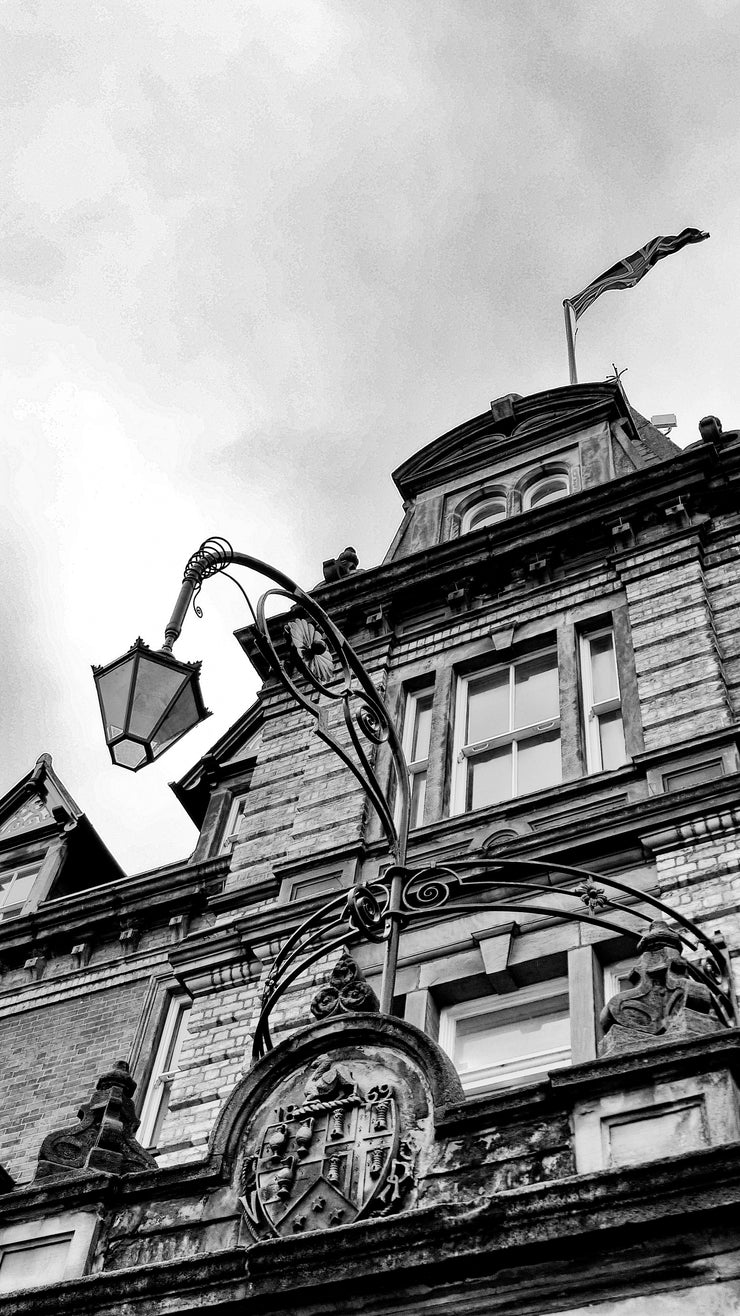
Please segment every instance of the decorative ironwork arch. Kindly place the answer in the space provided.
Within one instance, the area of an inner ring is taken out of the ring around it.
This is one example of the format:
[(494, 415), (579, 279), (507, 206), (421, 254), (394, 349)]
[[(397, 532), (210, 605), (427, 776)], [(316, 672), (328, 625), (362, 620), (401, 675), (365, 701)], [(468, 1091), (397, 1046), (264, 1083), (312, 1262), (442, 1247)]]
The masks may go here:
[[(709, 990), (718, 1020), (730, 1027), (735, 1019), (728, 965), (720, 947), (690, 920), (647, 891), (639, 891), (615, 878), (553, 860), (521, 860), (472, 856), (414, 869), (405, 865), (409, 820), (409, 773), (401, 742), (382, 696), (352, 646), (317, 601), (279, 570), (247, 554), (236, 552), (223, 537), (208, 538), (188, 561), (176, 606), (165, 632), (164, 651), (172, 651), (191, 602), (199, 618), (203, 615), (197, 599), (205, 579), (221, 573), (239, 587), (252, 617), (257, 645), (271, 672), (298, 706), (313, 719), (315, 732), (354, 774), (379, 816), (394, 862), (378, 880), (335, 896), (297, 927), (280, 949), (266, 977), (253, 1047), (254, 1060), (271, 1050), (270, 1015), (281, 997), (297, 978), (319, 960), (359, 939), (385, 943), (381, 1010), (391, 1012), (401, 927), (444, 911), (448, 915), (489, 912), (539, 915), (555, 923), (576, 921), (638, 939), (658, 914), (678, 926), (677, 931), (689, 955), (688, 973)], [(242, 584), (227, 570), (233, 566), (246, 567), (273, 582), (254, 607)], [(375, 770), (374, 755), (380, 743), (388, 744), (393, 773), (394, 807)], [(287, 600), (290, 610), (268, 620), (266, 607), (273, 598)], [(329, 714), (332, 707), (340, 710), (341, 737)]]

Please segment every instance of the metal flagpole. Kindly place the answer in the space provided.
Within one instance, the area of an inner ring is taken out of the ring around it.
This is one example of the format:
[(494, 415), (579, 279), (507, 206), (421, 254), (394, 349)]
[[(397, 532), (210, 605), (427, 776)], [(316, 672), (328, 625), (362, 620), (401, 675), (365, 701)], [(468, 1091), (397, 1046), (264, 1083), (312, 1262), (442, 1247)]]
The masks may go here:
[(576, 324), (576, 316), (572, 303), (566, 299), (563, 303), (564, 310), (570, 379), (570, 384), (577, 384), (578, 381), (577, 376), (575, 350)]

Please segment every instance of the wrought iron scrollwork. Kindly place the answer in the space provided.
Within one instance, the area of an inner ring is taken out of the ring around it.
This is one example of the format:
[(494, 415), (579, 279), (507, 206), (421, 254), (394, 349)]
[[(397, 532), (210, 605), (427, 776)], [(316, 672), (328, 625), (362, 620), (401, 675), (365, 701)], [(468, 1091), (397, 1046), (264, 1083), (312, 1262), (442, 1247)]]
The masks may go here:
[[(234, 550), (227, 540), (214, 536), (205, 541), (187, 563), (182, 590), (165, 635), (165, 650), (173, 647), (190, 601), (201, 616), (196, 600), (204, 580), (220, 572), (239, 586), (251, 613), (258, 646), (271, 671), (298, 706), (313, 719), (315, 732), (352, 772), (379, 815), (395, 863), (371, 885), (359, 885), (335, 897), (301, 924), (284, 943), (265, 981), (253, 1051), (256, 1059), (272, 1047), (269, 1022), (272, 1009), (296, 978), (321, 959), (359, 939), (386, 943), (381, 1008), (390, 1010), (401, 924), (443, 911), (450, 914), (497, 912), (542, 916), (553, 921), (575, 921), (638, 938), (657, 913), (671, 921), (690, 957), (689, 974), (708, 989), (718, 1018), (725, 1024), (734, 1023), (734, 1007), (727, 960), (718, 946), (692, 922), (648, 892), (637, 891), (614, 877), (555, 862), (475, 857), (412, 869), (405, 866), (409, 811), (409, 774), (400, 739), (378, 688), (347, 640), (314, 598), (274, 567)], [(233, 565), (249, 568), (272, 582), (253, 608), (249, 595), (227, 569)], [(394, 792), (385, 791), (375, 767), (375, 750), (387, 743), (394, 779)], [(281, 617), (266, 617), (269, 600), (286, 600), (290, 610)]]

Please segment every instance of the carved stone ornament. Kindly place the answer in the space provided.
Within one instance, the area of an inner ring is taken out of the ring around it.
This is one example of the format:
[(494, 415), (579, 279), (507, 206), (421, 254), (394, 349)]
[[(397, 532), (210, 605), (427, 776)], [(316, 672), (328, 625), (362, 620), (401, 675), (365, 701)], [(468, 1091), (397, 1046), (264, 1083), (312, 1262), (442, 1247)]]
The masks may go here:
[(683, 957), (681, 938), (659, 919), (653, 923), (637, 945), (641, 957), (629, 975), (630, 986), (609, 999), (601, 1015), (601, 1022), (605, 1035), (599, 1047), (600, 1056), (642, 1049), (664, 1041), (675, 1041), (688, 1036), (703, 1035), (719, 1030), (722, 1026), (713, 1012), (711, 996), (707, 987), (690, 977), (687, 962)]
[(462, 1087), (449, 1058), (424, 1034), (404, 1021), (380, 1014), (351, 1013), (321, 1020), (289, 1036), (253, 1067), (238, 1084), (221, 1113), (211, 1141), (212, 1154), (219, 1156), (244, 1209), (246, 1224), (256, 1241), (276, 1236), (287, 1239), (314, 1232), (355, 1225), (371, 1218), (414, 1209), (421, 1204), (426, 1166), (435, 1149), (434, 1110), (463, 1100)]
[(265, 1224), (273, 1233), (284, 1237), (349, 1224), (367, 1214), (389, 1214), (399, 1207), (414, 1183), (414, 1151), (402, 1135), (396, 1083), (377, 1064), (358, 1055), (348, 1064), (337, 1064), (329, 1057), (315, 1061), (305, 1074), (285, 1086), (260, 1131), (256, 1152), (245, 1161), (242, 1179), (242, 1202), (249, 1221), (258, 1234)]
[(331, 974), (330, 982), (316, 993), (310, 1005), (311, 1013), (318, 1019), (328, 1018), (336, 1014), (355, 1012), (379, 1012), (379, 1002), (375, 993), (366, 981), (361, 971), (346, 949)]
[(156, 1168), (157, 1162), (134, 1138), (139, 1122), (131, 1099), (136, 1085), (125, 1062), (119, 1061), (99, 1078), (91, 1098), (79, 1108), (78, 1125), (53, 1131), (44, 1139), (40, 1151), (35, 1180), (93, 1169), (115, 1174), (122, 1174)]

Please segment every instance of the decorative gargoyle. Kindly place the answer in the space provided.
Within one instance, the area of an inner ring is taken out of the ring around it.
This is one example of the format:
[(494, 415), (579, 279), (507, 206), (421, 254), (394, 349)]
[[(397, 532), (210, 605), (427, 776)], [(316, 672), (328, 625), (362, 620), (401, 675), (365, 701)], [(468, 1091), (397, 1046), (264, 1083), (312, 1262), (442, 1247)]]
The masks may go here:
[(374, 1013), (379, 1011), (379, 1003), (376, 994), (366, 981), (361, 971), (348, 952), (344, 950), (331, 975), (329, 984), (320, 989), (313, 998), (310, 1008), (313, 1015), (318, 1019), (324, 1019), (341, 1013), (364, 1012)]
[(690, 976), (689, 967), (682, 954), (682, 939), (661, 920), (653, 922), (638, 944), (640, 959), (629, 974), (630, 985), (611, 998), (600, 1015), (604, 1036), (599, 1046), (600, 1056), (647, 1048), (661, 1042), (674, 1041), (694, 1035), (702, 1035), (719, 1030), (723, 1026), (713, 1011), (712, 997), (708, 988)]
[(333, 583), (347, 576), (358, 569), (359, 563), (358, 555), (353, 547), (348, 546), (335, 558), (323, 561), (323, 573), (325, 582)]
[(114, 1066), (99, 1078), (91, 1098), (81, 1106), (78, 1112), (78, 1125), (53, 1131), (44, 1139), (39, 1154), (35, 1180), (71, 1174), (84, 1170), (92, 1169), (114, 1174), (122, 1174), (156, 1168), (157, 1162), (136, 1140), (134, 1135), (139, 1124), (132, 1099), (136, 1086), (125, 1061), (117, 1061)]

